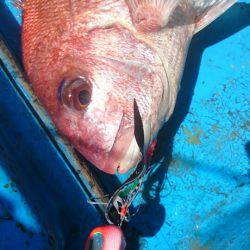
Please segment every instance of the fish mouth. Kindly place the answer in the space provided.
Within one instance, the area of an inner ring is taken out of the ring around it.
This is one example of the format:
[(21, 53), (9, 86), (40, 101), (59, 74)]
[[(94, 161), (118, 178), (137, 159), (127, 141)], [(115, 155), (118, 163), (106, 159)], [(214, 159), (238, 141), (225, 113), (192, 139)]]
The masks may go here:
[(85, 147), (77, 148), (80, 153), (97, 168), (106, 173), (113, 175), (117, 173), (122, 174), (126, 173), (129, 169), (134, 167), (138, 164), (141, 159), (141, 155), (138, 146), (134, 137), (134, 132), (132, 128), (125, 130), (122, 134), (119, 132), (119, 136), (114, 143), (112, 149), (108, 152), (100, 151)]
[(135, 139), (135, 137), (134, 136), (127, 151), (123, 158), (120, 162), (117, 170), (119, 174), (123, 174), (127, 172), (130, 169), (137, 166), (141, 160), (142, 158), (138, 145)]
[(92, 155), (91, 152), (84, 154), (89, 161), (91, 161), (96, 167), (105, 172), (109, 174), (117, 174), (115, 173), (123, 174), (132, 168), (138, 165), (142, 158), (142, 154), (135, 136), (135, 125), (130, 125), (129, 127), (125, 126), (125, 116), (123, 115), (119, 125), (119, 127), (112, 145), (108, 152), (103, 150), (96, 150), (92, 148)]
[[(122, 143), (119, 139), (114, 145), (114, 147), (107, 158), (102, 170), (103, 171), (107, 173), (113, 174), (117, 173), (121, 174), (125, 174), (126, 172), (132, 168), (136, 167), (141, 160), (142, 157), (137, 144), (134, 136), (129, 136), (130, 140), (130, 144), (128, 139), (127, 141), (123, 140)], [(128, 137), (128, 133), (127, 135), (127, 139)]]

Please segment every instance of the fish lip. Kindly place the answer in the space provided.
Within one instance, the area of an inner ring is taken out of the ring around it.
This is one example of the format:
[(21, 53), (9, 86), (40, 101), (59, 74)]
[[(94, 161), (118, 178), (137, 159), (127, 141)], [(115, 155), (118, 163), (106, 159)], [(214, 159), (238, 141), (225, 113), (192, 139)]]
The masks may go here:
[(131, 168), (135, 168), (138, 165), (142, 158), (142, 156), (139, 150), (138, 144), (136, 142), (135, 137), (133, 137), (129, 146), (124, 156), (120, 162), (119, 166), (118, 166), (117, 170), (119, 174), (123, 174), (130, 170)]
[(112, 149), (108, 152), (102, 151), (96, 152), (96, 150), (92, 148), (82, 146), (78, 145), (76, 147), (79, 152), (90, 162), (97, 168), (102, 171), (106, 173), (114, 175), (115, 174), (120, 171), (121, 167), (119, 167), (120, 163), (124, 158), (126, 155), (128, 151), (127, 145), (130, 145), (133, 138), (133, 129), (132, 127), (124, 131), (123, 128), (120, 132), (122, 136), (119, 137), (112, 146)]
[[(108, 156), (106, 164), (103, 164), (106, 166), (101, 170), (108, 173), (113, 174), (119, 173), (120, 174), (126, 173), (129, 169), (135, 165), (134, 163), (138, 164), (137, 163), (137, 158), (134, 157), (126, 159), (126, 156), (129, 152), (130, 147), (132, 143), (134, 140), (133, 128), (131, 127), (127, 133), (123, 134), (123, 137), (119, 138), (114, 144)], [(125, 159), (125, 163), (126, 164), (122, 165), (121, 164)], [(112, 168), (108, 166), (113, 166)], [(117, 154), (119, 155), (117, 158)], [(126, 146), (129, 145), (129, 147)]]

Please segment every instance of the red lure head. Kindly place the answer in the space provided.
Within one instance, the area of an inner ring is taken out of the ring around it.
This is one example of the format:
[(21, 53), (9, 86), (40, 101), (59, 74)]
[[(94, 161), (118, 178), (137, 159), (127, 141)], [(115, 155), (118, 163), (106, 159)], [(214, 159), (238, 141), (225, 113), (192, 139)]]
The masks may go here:
[(85, 245), (85, 250), (99, 249), (104, 250), (121, 250), (125, 249), (125, 241), (124, 236), (122, 230), (118, 227), (113, 225), (109, 225), (107, 226), (103, 226), (95, 228), (89, 235)]

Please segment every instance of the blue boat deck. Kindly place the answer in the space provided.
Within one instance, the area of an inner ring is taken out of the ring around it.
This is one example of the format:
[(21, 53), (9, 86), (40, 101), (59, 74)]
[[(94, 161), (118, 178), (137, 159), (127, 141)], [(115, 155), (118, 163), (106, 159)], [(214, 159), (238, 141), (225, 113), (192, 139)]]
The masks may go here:
[[(204, 30), (195, 36), (191, 44), (183, 77), (182, 84), (173, 116), (159, 134), (157, 147), (153, 160), (153, 169), (144, 185), (140, 199), (141, 205), (138, 213), (124, 229), (127, 239), (128, 249), (219, 249), (250, 249), (250, 125), (249, 121), (250, 113), (250, 0), (244, 0), (237, 3), (221, 17)], [(25, 249), (82, 249), (87, 235), (94, 227), (104, 223), (102, 212), (87, 203), (90, 196), (102, 193), (101, 187), (108, 192), (112, 192), (127, 176), (109, 176), (95, 169), (82, 169), (82, 164), (72, 149), (57, 133), (51, 122), (23, 78), (21, 67), (20, 29), (21, 17), (20, 12), (13, 7), (10, 0), (0, 0), (0, 36), (4, 42), (0, 42), (0, 203), (0, 249), (20, 250)], [(6, 44), (16, 63), (11, 60), (5, 46)], [(92, 184), (90, 174), (96, 177), (101, 186), (94, 179)]]

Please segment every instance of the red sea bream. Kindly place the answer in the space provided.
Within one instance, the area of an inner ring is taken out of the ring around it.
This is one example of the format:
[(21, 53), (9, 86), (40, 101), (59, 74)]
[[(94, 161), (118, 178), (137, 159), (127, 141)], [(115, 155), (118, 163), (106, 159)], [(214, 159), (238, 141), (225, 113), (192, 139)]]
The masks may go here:
[(22, 5), (23, 11), (22, 39), (23, 45), (23, 61), (28, 79), (35, 93), (49, 114), (61, 134), (65, 136), (82, 155), (100, 169), (108, 173), (124, 173), (136, 165), (141, 158), (140, 152), (135, 140), (134, 133), (133, 102), (135, 98), (142, 117), (145, 135), (145, 144), (148, 148), (156, 137), (159, 130), (172, 114), (180, 85), (181, 78), (189, 45), (193, 35), (209, 24), (233, 4), (235, 0), (102, 0), (25, 0)]

